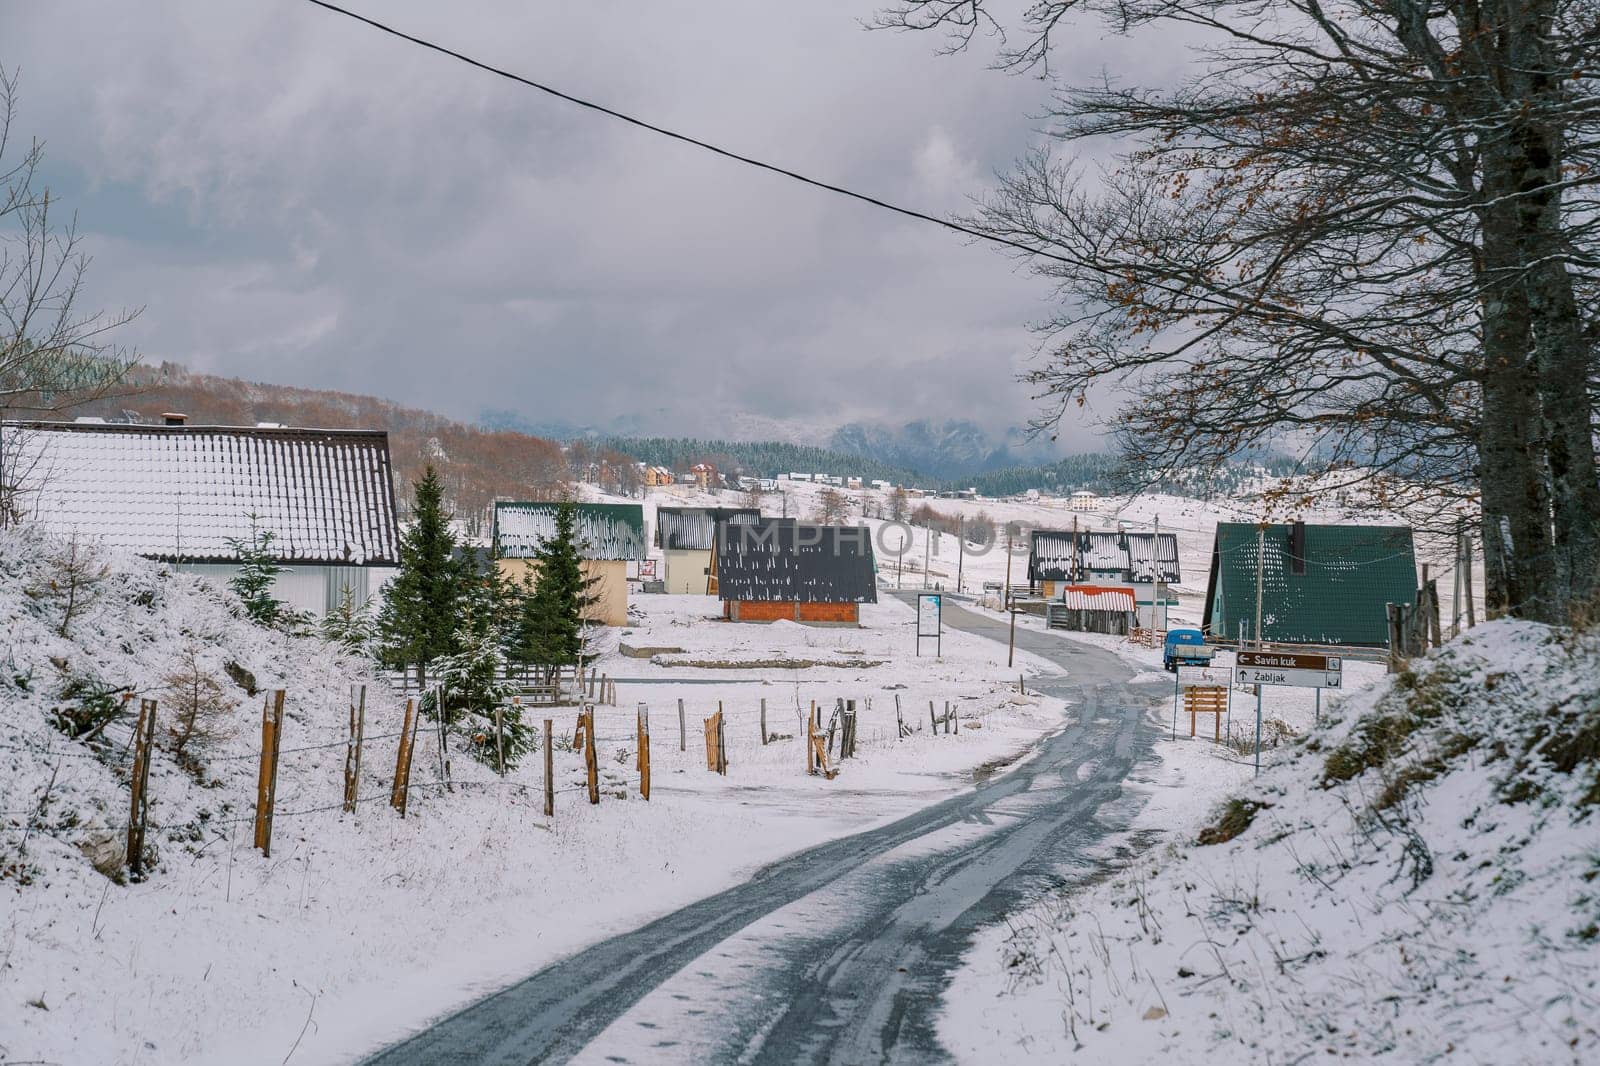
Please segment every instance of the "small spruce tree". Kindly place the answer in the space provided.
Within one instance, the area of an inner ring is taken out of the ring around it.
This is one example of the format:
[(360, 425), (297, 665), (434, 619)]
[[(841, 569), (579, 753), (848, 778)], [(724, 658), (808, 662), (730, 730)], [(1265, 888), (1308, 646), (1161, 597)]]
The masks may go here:
[(252, 513), (249, 538), (228, 538), (227, 542), (234, 550), (240, 561), (239, 570), (227, 583), (240, 599), (248, 617), (259, 625), (273, 627), (283, 625), (292, 616), (285, 605), (271, 595), (277, 577), (287, 571), (270, 548), (277, 535), (273, 531), (260, 528), (256, 515)]
[(442, 490), (436, 470), (430, 465), (414, 487), (413, 520), (401, 537), (399, 569), (387, 587), (378, 625), (381, 661), (398, 669), (414, 669), (419, 687), (427, 689), (429, 666), (437, 659), (457, 651), (464, 586), (464, 568), (453, 556), (456, 543), (443, 502)]
[(366, 654), (370, 649), (375, 627), (370, 611), (364, 606), (357, 606), (353, 588), (347, 584), (342, 588), (339, 600), (335, 607), (324, 616), (318, 626), (318, 634), (327, 642), (339, 645), (356, 654)]

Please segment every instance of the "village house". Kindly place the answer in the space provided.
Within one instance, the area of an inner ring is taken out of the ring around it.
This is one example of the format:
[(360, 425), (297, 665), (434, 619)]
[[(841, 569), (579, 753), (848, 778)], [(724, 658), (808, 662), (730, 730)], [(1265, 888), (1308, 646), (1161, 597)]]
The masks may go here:
[[(1387, 603), (1413, 604), (1418, 589), (1413, 534), (1409, 527), (1292, 523), (1273, 523), (1262, 528), (1253, 523), (1219, 523), (1216, 530), (1202, 624), (1204, 630), (1219, 639), (1260, 639), (1273, 643), (1383, 647), (1388, 643)], [(1259, 634), (1256, 625), (1258, 575), (1261, 602)]]
[(662, 552), (664, 593), (690, 595), (716, 594), (717, 588), (712, 572), (716, 527), (723, 522), (752, 522), (760, 519), (760, 511), (752, 508), (698, 508), (658, 507), (656, 514), (655, 544)]
[(1071, 589), (1121, 589), (1130, 595), (1136, 615), (1133, 623), (1142, 628), (1165, 629), (1167, 608), (1178, 603), (1171, 586), (1181, 579), (1176, 535), (1171, 533), (1077, 530), (1034, 530), (1031, 539), (1028, 572), (1029, 584), (1048, 600), (1064, 596)]
[(876, 602), (876, 569), (870, 530), (864, 526), (846, 527), (803, 524), (790, 519), (764, 518), (752, 523), (724, 523), (718, 527), (714, 563), (717, 593), (729, 621), (770, 622), (782, 619), (815, 624), (859, 625), (859, 604)]
[(1069, 506), (1071, 510), (1083, 512), (1093, 511), (1099, 506), (1101, 498), (1098, 494), (1086, 489), (1080, 489), (1072, 492), (1069, 498)]
[[(636, 504), (604, 503), (575, 503), (576, 535), (585, 577), (594, 580), (589, 593), (597, 599), (587, 613), (588, 620), (613, 627), (628, 624), (627, 563), (645, 559), (646, 551), (642, 505)], [(540, 546), (555, 534), (557, 513), (562, 504), (552, 502), (501, 501), (495, 505), (493, 541), (500, 570), (510, 579), (519, 582), (530, 573), (537, 582), (537, 570), (534, 557)]]
[(240, 548), (269, 533), (268, 554), (286, 568), (274, 581), (272, 595), (292, 609), (316, 617), (336, 608), (347, 594), (359, 608), (375, 597), (398, 563), (398, 528), (388, 438), (386, 432), (300, 429), (264, 425), (252, 427), (190, 426), (182, 414), (168, 414), (165, 425), (88, 422), (6, 423), (0, 433), (0, 474), (8, 507), (61, 538), (76, 537), (226, 582), (240, 572)]

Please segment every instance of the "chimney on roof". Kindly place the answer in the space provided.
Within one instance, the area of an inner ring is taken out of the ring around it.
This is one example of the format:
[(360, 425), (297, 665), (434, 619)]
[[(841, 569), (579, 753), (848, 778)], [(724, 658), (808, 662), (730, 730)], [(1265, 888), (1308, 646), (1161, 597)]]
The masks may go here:
[(187, 416), (185, 413), (175, 412), (165, 412), (162, 416), (164, 424), (168, 426), (182, 426), (186, 424)]
[(1289, 550), (1291, 571), (1291, 575), (1302, 576), (1306, 574), (1305, 528), (1305, 523), (1299, 519), (1291, 524), (1289, 532)]

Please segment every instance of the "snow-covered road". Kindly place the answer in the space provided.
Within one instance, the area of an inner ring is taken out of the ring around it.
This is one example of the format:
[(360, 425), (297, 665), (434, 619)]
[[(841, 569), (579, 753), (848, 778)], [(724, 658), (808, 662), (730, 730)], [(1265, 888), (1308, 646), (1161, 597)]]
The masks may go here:
[[(1134, 668), (1113, 653), (1042, 632), (1018, 629), (1018, 646), (1060, 665), (1062, 675), (1037, 679), (1035, 686), (1072, 702), (1079, 723), (1049, 737), (1023, 762), (1003, 773), (979, 773), (976, 787), (879, 828), (826, 843), (768, 866), (742, 884), (588, 948), (412, 1036), (369, 1061), (376, 1066), (453, 1063), (722, 1063), (931, 1062), (946, 1058), (933, 1033), (941, 989), (977, 932), (1059, 881), (1077, 857), (1115, 831), (1131, 800), (1122, 783), (1139, 761), (1149, 758), (1153, 731), (1145, 711), (1162, 686), (1134, 685)], [(1004, 623), (950, 605), (946, 625), (1004, 641)]]

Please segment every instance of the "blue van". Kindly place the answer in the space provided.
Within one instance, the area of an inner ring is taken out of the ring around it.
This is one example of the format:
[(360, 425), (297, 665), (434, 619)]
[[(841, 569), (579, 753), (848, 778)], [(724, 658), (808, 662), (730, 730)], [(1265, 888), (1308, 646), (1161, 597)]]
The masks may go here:
[(1217, 649), (1206, 645), (1204, 635), (1200, 629), (1191, 627), (1169, 629), (1166, 635), (1163, 648), (1163, 666), (1167, 671), (1175, 672), (1180, 665), (1209, 666)]

